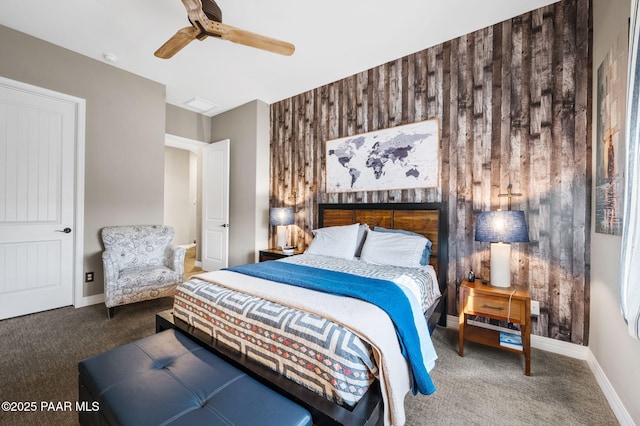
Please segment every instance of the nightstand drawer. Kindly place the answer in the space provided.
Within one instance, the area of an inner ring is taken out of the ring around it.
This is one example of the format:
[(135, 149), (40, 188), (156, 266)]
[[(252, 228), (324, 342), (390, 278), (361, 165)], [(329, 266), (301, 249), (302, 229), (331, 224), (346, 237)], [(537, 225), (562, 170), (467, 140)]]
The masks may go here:
[(524, 301), (512, 299), (501, 297), (494, 297), (486, 295), (469, 295), (466, 300), (466, 304), (464, 308), (465, 313), (475, 315), (491, 317), (496, 317), (500, 319), (508, 317), (511, 322), (521, 323), (524, 310)]

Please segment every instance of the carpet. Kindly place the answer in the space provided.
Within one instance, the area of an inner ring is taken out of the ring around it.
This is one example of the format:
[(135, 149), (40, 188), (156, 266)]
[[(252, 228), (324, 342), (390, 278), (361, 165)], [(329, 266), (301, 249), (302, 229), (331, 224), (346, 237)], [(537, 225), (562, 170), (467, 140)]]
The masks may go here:
[[(437, 389), (434, 395), (408, 395), (405, 400), (408, 425), (618, 425), (616, 419), (586, 362), (534, 349), (532, 353), (532, 377), (524, 376), (522, 356), (467, 342), (465, 346), (465, 358), (457, 355), (458, 335), (456, 330), (437, 328), (432, 338), (439, 358), (431, 375)], [(0, 425), (73, 425), (78, 423), (77, 403), (77, 364), (80, 360), (154, 333), (156, 312), (171, 308), (172, 299), (160, 299), (119, 307), (114, 318), (108, 321), (104, 304), (77, 309), (67, 307), (0, 321), (0, 402), (15, 402), (13, 409), (21, 408), (22, 412), (0, 411)], [(36, 408), (26, 413), (24, 408)]]

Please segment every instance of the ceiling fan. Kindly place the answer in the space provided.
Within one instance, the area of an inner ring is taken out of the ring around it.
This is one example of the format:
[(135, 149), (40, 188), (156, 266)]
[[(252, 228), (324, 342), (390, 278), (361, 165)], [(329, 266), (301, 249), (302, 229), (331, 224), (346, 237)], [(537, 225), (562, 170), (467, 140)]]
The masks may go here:
[(166, 42), (153, 54), (158, 58), (169, 59), (194, 39), (203, 40), (210, 36), (279, 54), (288, 56), (293, 54), (295, 49), (293, 44), (246, 31), (222, 23), (222, 12), (214, 0), (181, 0), (186, 8), (191, 26), (180, 29), (177, 33)]

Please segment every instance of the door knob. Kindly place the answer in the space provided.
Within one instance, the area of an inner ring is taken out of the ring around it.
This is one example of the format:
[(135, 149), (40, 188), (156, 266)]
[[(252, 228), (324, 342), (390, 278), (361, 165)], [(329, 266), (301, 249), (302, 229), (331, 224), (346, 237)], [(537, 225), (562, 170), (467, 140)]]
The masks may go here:
[(71, 228), (67, 227), (62, 230), (57, 230), (54, 232), (62, 232), (67, 234), (72, 232)]
[(228, 226), (229, 228), (229, 224), (222, 224), (221, 227), (227, 228)]

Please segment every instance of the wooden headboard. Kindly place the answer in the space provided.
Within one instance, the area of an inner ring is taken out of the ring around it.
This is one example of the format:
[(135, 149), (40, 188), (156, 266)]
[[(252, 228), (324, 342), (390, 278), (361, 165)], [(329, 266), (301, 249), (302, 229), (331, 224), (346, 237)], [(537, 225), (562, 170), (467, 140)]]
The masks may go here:
[(367, 224), (372, 229), (376, 226), (392, 229), (400, 229), (417, 233), (426, 236), (432, 243), (432, 250), (430, 262), (438, 273), (441, 289), (446, 283), (445, 275), (447, 270), (446, 264), (447, 260), (446, 218), (444, 205), (440, 203), (393, 203), (389, 204), (319, 204), (318, 218), (320, 227), (347, 225), (356, 223)]

